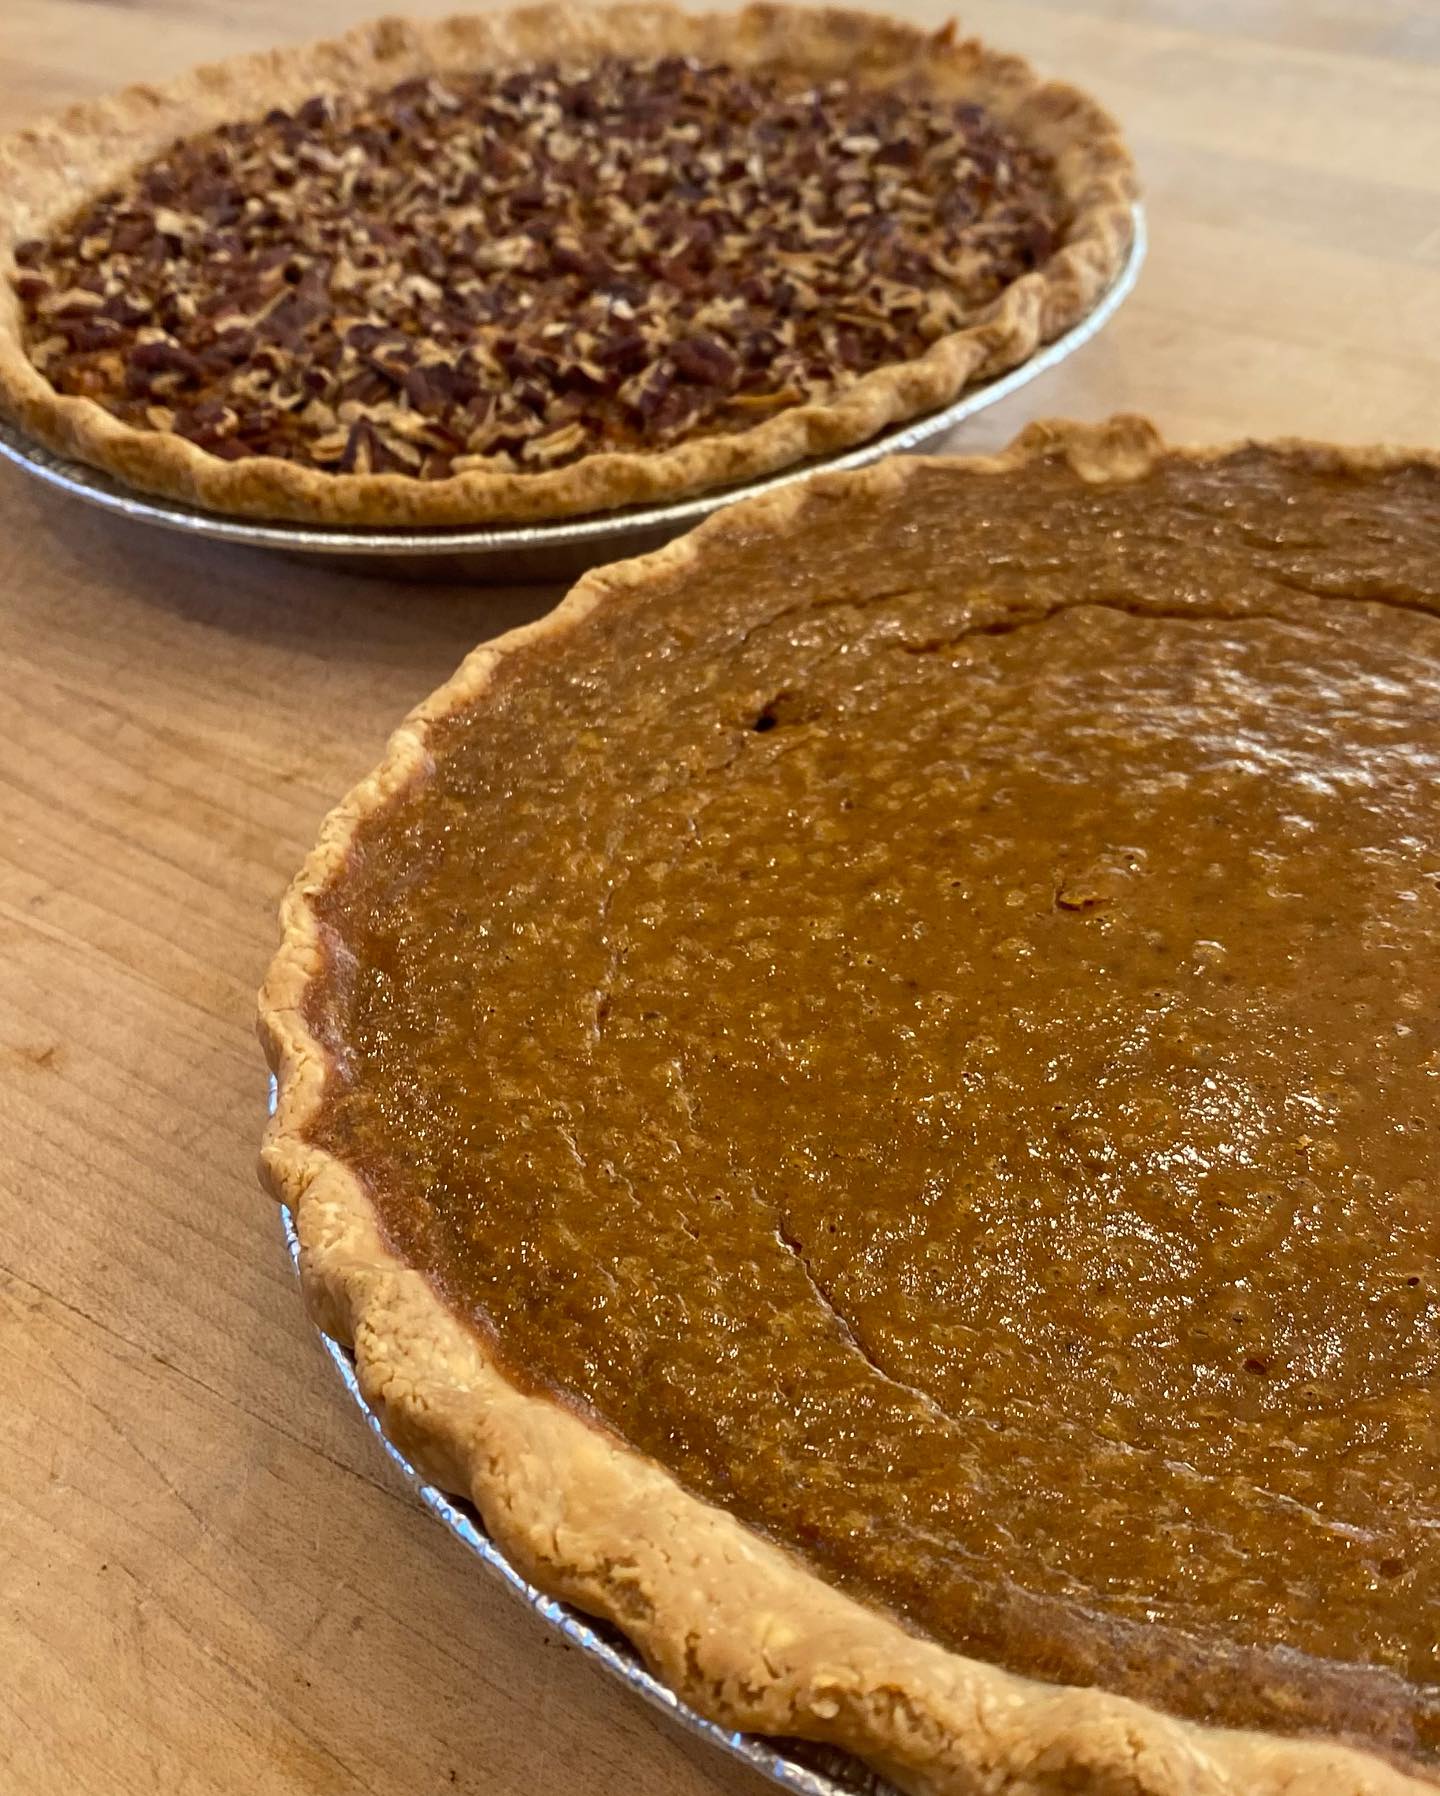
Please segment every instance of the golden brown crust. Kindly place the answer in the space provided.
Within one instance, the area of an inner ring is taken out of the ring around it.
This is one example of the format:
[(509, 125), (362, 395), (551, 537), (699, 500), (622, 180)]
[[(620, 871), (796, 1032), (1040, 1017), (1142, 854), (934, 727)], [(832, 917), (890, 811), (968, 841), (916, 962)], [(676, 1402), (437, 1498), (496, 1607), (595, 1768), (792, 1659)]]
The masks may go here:
[[(976, 379), (1018, 365), (1089, 312), (1119, 271), (1132, 235), (1133, 165), (1114, 123), (1095, 103), (1068, 85), (1040, 81), (1021, 60), (866, 13), (753, 4), (738, 14), (691, 15), (663, 3), (587, 8), (556, 3), (427, 23), (382, 19), (333, 42), (210, 64), (164, 86), (136, 87), (33, 125), (0, 143), (0, 405), (38, 440), (145, 489), (231, 514), (362, 525), (448, 525), (561, 517), (675, 497), (742, 481), (865, 441), (891, 425), (943, 407)], [(599, 453), (560, 469), (531, 473), (470, 472), (428, 482), (404, 475), (332, 474), (263, 455), (227, 463), (172, 432), (136, 430), (90, 399), (59, 394), (25, 353), (19, 303), (10, 285), (16, 244), (45, 232), (70, 212), (87, 189), (99, 191), (175, 139), (326, 91), (367, 89), (446, 69), (636, 49), (708, 56), (741, 65), (775, 61), (824, 79), (839, 75), (876, 83), (916, 78), (939, 96), (976, 98), (1051, 156), (1073, 218), (1063, 246), (1043, 268), (1008, 287), (986, 321), (938, 340), (920, 359), (878, 368), (832, 400), (795, 406), (744, 432), (698, 438), (660, 453)]]
[[(832, 1588), (726, 1513), (682, 1490), (668, 1472), (552, 1400), (520, 1392), (497, 1368), (483, 1343), (384, 1242), (371, 1202), (351, 1169), (306, 1139), (327, 1082), (327, 1054), (306, 1023), (306, 994), (327, 960), (315, 899), (340, 872), (357, 827), (427, 766), (429, 733), (438, 720), (481, 699), (501, 659), (571, 630), (594, 608), (673, 574), (734, 537), (783, 527), (808, 504), (806, 486), (737, 505), (657, 554), (590, 573), (549, 616), (482, 647), (393, 734), (383, 764), (332, 813), (283, 906), (283, 941), (261, 994), (260, 1031), (278, 1080), (278, 1102), (261, 1159), (266, 1184), (297, 1213), (305, 1289), (319, 1325), (355, 1349), (361, 1385), (392, 1439), (436, 1482), (472, 1497), (496, 1541), (535, 1583), (621, 1625), (660, 1675), (699, 1711), (728, 1725), (831, 1742), (862, 1756), (907, 1791), (939, 1793), (1080, 1791), (1195, 1796), (1416, 1796), (1433, 1781), (1342, 1745), (1197, 1726), (1103, 1691), (1055, 1687), (1006, 1673), (907, 1634), (896, 1622)], [(1142, 419), (1119, 418), (1099, 427), (1035, 424), (1003, 455), (946, 462), (979, 478), (1002, 474), (1041, 454), (1062, 453), (1086, 479), (1137, 479), (1167, 450)], [(1370, 469), (1418, 460), (1440, 469), (1440, 455), (1285, 444), (1320, 467)], [(928, 462), (891, 460), (859, 474), (821, 476), (808, 487), (834, 494), (895, 490)], [(1193, 451), (1206, 461), (1229, 450)]]

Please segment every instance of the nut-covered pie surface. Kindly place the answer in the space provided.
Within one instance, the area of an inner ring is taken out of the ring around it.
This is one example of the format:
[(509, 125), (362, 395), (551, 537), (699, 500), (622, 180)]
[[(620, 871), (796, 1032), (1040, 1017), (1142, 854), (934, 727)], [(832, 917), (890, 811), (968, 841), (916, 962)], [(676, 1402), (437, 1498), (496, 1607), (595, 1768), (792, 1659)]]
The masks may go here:
[(604, 448), (656, 448), (702, 432), (740, 429), (782, 405), (828, 396), (878, 366), (911, 358), (978, 315), (1011, 281), (1041, 265), (1058, 245), (1063, 211), (1048, 163), (972, 106), (916, 100), (835, 80), (821, 88), (682, 58), (643, 61), (609, 58), (567, 73), (544, 65), (514, 74), (416, 78), (368, 101), (311, 102), (190, 141), (81, 213), (58, 237), (18, 248), (31, 358), (61, 391), (91, 396), (131, 424), (174, 430), (221, 457), (273, 454), (308, 465), (442, 478), (457, 471), (559, 465)]
[(590, 575), (552, 617), (480, 651), (395, 737), (383, 767), (340, 807), (287, 902), (285, 942), (261, 1003), (281, 1100), (265, 1150), (269, 1182), (298, 1211), (307, 1286), (323, 1324), (356, 1345), (362, 1380), (398, 1440), (436, 1477), (474, 1497), (499, 1540), (539, 1582), (617, 1620), (690, 1702), (727, 1723), (836, 1741), (916, 1791), (1397, 1792), (1432, 1786), (1440, 1763), (1440, 1352), (1437, 958), (1440, 922), (1440, 464), (1420, 456), (1289, 445), (1178, 453), (1123, 419), (1103, 428), (1037, 427), (1000, 459), (896, 463), (734, 509), (661, 554)]
[[(41, 433), (66, 426), (69, 446), (117, 452), (140, 483), (190, 480), (189, 494), (237, 509), (407, 520), (570, 510), (714, 484), (863, 437), (951, 398), (972, 378), (1018, 361), (1083, 313), (1113, 276), (1128, 235), (1129, 162), (1105, 115), (1070, 89), (1042, 85), (1018, 62), (866, 15), (758, 8), (725, 20), (633, 7), (580, 15), (546, 7), (492, 21), (373, 28), (339, 44), (201, 72), (168, 95), (172, 122), (157, 130), (154, 101), (122, 96), (0, 149), (15, 194), (0, 205), (0, 256), (9, 248), (11, 323), (0, 392)], [(54, 191), (54, 156), (115, 127), (135, 152), (128, 167), (106, 142), (90, 197)], [(224, 101), (237, 115), (201, 125)]]

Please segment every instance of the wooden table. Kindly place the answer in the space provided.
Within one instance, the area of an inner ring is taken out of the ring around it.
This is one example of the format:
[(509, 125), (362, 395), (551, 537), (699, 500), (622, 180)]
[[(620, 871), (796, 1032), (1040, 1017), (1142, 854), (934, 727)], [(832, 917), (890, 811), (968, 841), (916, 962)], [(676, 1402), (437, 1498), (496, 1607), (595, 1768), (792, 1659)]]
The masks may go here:
[[(387, 728), (477, 640), (553, 602), (553, 592), (390, 586), (181, 542), (93, 514), (2, 473), (0, 477), (0, 1040), (0, 1787), (14, 1796), (249, 1796), (452, 1791), (751, 1792), (760, 1782), (655, 1720), (484, 1578), (404, 1492), (343, 1396), (303, 1317), (272, 1209), (253, 1179), (265, 1084), (252, 1030), (253, 994), (273, 944), (275, 903), (329, 805), (376, 759)], [(1181, 440), (1273, 432), (1440, 441), (1440, 12), (1431, 0), (976, 0), (965, 23), (1092, 87), (1127, 124), (1146, 176), (1154, 250), (1139, 292), (1101, 342), (971, 428), (966, 444), (1003, 441), (1030, 416), (1145, 408)], [(0, 9), (0, 127), (105, 87), (358, 17), (335, 0), (5, 0)], [(914, 0), (906, 10), (939, 23), (944, 3)]]

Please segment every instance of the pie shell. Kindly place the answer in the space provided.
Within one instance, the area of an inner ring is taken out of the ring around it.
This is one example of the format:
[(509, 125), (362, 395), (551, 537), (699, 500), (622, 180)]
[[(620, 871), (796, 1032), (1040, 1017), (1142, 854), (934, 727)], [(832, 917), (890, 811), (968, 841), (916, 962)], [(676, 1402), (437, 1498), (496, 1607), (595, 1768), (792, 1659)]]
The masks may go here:
[[(205, 65), (178, 79), (74, 106), (0, 141), (0, 405), (31, 437), (142, 489), (234, 515), (353, 525), (432, 526), (555, 518), (662, 500), (754, 478), (865, 441), (886, 428), (949, 404), (968, 384), (1019, 364), (1088, 313), (1117, 275), (1131, 242), (1135, 183), (1131, 159), (1110, 116), (1072, 86), (1042, 81), (1019, 59), (865, 12), (755, 4), (735, 14), (689, 14), (663, 3), (592, 8), (557, 3), (421, 23), (387, 17), (330, 42)], [(939, 340), (917, 359), (881, 366), (832, 399), (793, 406), (742, 432), (695, 438), (659, 452), (596, 452), (566, 467), (531, 473), (469, 472), (431, 481), (400, 474), (336, 474), (263, 455), (227, 463), (174, 432), (136, 429), (88, 398), (60, 394), (28, 358), (14, 276), (14, 246), (56, 227), (90, 193), (98, 193), (181, 138), (325, 92), (375, 90), (424, 74), (606, 53), (683, 53), (744, 66), (775, 61), (823, 81), (842, 75), (875, 84), (917, 79), (938, 96), (978, 100), (1053, 157), (1060, 188), (1074, 215), (1065, 245), (1043, 267), (1008, 286), (982, 321)]]
[[(261, 1157), (261, 1179), (297, 1219), (302, 1283), (315, 1322), (354, 1351), (361, 1388), (389, 1437), (430, 1481), (472, 1500), (499, 1546), (533, 1584), (621, 1627), (657, 1674), (700, 1713), (726, 1726), (821, 1741), (849, 1750), (915, 1796), (1054, 1796), (1058, 1791), (1147, 1796), (1416, 1796), (1437, 1786), (1428, 1774), (1337, 1743), (1197, 1725), (1103, 1690), (1050, 1685), (967, 1658), (907, 1631), (897, 1620), (828, 1585), (785, 1550), (682, 1487), (664, 1468), (562, 1402), (522, 1391), (502, 1373), (484, 1343), (386, 1243), (371, 1200), (353, 1169), (306, 1138), (325, 1092), (330, 1056), (306, 1022), (306, 996), (333, 952), (315, 900), (341, 874), (358, 827), (431, 766), (427, 740), (437, 721), (481, 701), (500, 661), (542, 640), (564, 637), (594, 610), (685, 569), (728, 543), (791, 527), (817, 499), (892, 493), (939, 458), (893, 458), (861, 472), (829, 475), (728, 508), (662, 551), (588, 573), (552, 613), (478, 648), (392, 735), (382, 764), (333, 811), (282, 906), (283, 939), (260, 996), (260, 1032), (279, 1090)], [(1140, 479), (1168, 449), (1147, 421), (1122, 416), (1100, 426), (1036, 423), (999, 456), (942, 459), (975, 478), (1002, 476), (1032, 459), (1060, 452), (1085, 480)], [(1440, 469), (1440, 454), (1388, 449), (1349, 450), (1292, 441), (1275, 444), (1325, 469), (1373, 469), (1421, 461)], [(1181, 452), (1203, 463), (1233, 447)]]

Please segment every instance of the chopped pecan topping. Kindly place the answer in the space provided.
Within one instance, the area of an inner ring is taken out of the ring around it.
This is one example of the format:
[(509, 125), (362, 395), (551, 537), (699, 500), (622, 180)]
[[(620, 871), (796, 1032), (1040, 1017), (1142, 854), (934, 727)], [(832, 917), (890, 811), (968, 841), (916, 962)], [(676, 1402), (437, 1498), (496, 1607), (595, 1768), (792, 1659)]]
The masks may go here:
[(912, 358), (974, 317), (1057, 246), (1065, 219), (1048, 163), (975, 106), (835, 83), (806, 89), (780, 75), (669, 58), (413, 80), (371, 98), (323, 97), (182, 143), (88, 205), (50, 240), (19, 245), (14, 285), (25, 311), (29, 354), (59, 391), (90, 396), (136, 427), (174, 430), (220, 457), (267, 454), (338, 472), (398, 472), (432, 480), (472, 469), (548, 469), (602, 450), (659, 450), (687, 437), (745, 429), (785, 406), (832, 395), (879, 366)]

